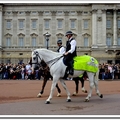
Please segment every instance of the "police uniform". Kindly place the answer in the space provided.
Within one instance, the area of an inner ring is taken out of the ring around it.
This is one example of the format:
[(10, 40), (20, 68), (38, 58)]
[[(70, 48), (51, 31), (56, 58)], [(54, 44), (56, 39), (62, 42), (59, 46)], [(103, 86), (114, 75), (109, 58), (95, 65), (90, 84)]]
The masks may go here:
[[(67, 53), (69, 54), (65, 55), (65, 62), (68, 67), (69, 71), (70, 74), (73, 75), (73, 70), (74, 72), (73, 67), (73, 59), (76, 55), (77, 57), (76, 46), (76, 40), (71, 36), (66, 42), (66, 52), (69, 52)], [(68, 31), (67, 33), (66, 31), (66, 36), (68, 35), (72, 35), (74, 34), (70, 31)]]
[(58, 45), (60, 42), (60, 45), (58, 49), (57, 48), (57, 52), (62, 53), (60, 54), (64, 54), (65, 53), (65, 49), (62, 45), (62, 40), (58, 40), (57, 43)]

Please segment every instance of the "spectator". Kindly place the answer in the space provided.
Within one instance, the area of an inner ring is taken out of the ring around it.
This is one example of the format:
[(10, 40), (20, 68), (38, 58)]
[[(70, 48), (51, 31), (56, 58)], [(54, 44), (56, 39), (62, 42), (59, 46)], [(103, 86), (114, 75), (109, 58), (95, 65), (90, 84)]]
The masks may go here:
[(29, 81), (32, 77), (32, 69), (30, 64), (28, 64), (30, 63), (26, 64), (25, 71), (26, 69), (26, 76), (27, 74)]

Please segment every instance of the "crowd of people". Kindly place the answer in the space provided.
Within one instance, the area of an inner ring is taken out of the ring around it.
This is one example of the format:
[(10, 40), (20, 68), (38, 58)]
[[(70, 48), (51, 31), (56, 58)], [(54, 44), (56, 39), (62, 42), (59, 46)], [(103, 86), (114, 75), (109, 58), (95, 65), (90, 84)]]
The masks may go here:
[[(43, 75), (43, 70), (38, 67), (35, 70), (33, 74), (32, 69), (32, 68), (30, 63), (24, 64), (6, 64), (1, 63), (0, 66), (0, 79), (16, 79), (20, 80), (21, 79), (23, 80), (28, 79), (26, 80), (36, 79), (40, 80)], [(57, 42), (58, 48), (57, 52), (62, 53), (60, 54), (64, 55), (64, 63), (67, 67), (67, 70), (65, 76), (63, 78), (67, 79), (67, 71), (69, 71), (69, 74), (72, 75), (74, 74), (73, 65), (73, 59), (76, 55), (77, 57), (76, 46), (77, 44), (75, 38), (73, 38), (73, 32), (71, 31), (67, 31), (65, 35), (67, 39), (66, 43), (66, 47), (63, 47), (62, 42), (62, 40), (58, 40)], [(120, 64), (108, 64), (102, 63), (104, 64), (99, 64), (99, 79), (103, 80), (106, 79), (120, 79)]]
[(10, 63), (6, 64), (1, 63), (0, 66), (0, 79), (16, 79), (20, 80), (21, 78), (23, 80), (28, 79), (26, 80), (35, 79), (39, 79), (40, 81), (41, 77), (42, 74), (40, 72), (42, 71), (38, 68), (36, 68), (34, 73), (32, 73), (32, 69), (31, 64), (27, 63), (27, 64), (22, 63), (24, 64), (8, 64)]
[[(22, 63), (24, 64), (5, 64), (1, 63), (0, 66), (0, 80), (8, 79), (21, 80), (39, 80), (43, 78), (41, 78), (42, 76), (42, 69), (38, 68), (35, 69), (34, 73), (32, 73), (32, 69), (31, 64), (27, 63), (27, 64)], [(114, 64), (102, 63), (104, 64), (99, 64), (99, 78), (100, 80), (111, 79), (120, 79), (120, 64)]]
[(118, 63), (119, 64), (114, 64), (102, 63), (104, 64), (99, 64), (99, 79), (103, 80), (106, 79), (120, 79), (120, 64)]

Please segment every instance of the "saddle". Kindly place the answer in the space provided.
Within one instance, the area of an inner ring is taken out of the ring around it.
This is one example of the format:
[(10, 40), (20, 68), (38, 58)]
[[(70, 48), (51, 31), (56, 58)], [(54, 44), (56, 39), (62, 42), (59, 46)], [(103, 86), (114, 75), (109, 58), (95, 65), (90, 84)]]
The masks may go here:
[[(97, 72), (99, 68), (98, 67), (98, 61), (94, 58), (88, 55), (84, 55), (80, 56), (77, 56), (73, 58), (73, 69), (79, 71), (83, 70), (81, 71), (87, 71), (95, 73)], [(65, 76), (68, 76), (69, 75), (68, 70), (69, 72), (68, 66), (66, 69)], [(66, 64), (63, 58), (63, 62), (67, 67), (67, 62)]]

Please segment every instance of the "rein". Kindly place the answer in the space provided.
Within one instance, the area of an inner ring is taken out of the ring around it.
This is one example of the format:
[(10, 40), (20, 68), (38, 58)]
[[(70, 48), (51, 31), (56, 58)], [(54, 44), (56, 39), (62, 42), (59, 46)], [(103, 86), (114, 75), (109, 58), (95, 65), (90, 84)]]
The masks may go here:
[[(57, 62), (59, 59), (63, 57), (63, 55), (54, 59), (50, 60), (50, 61), (46, 62), (48, 64), (52, 63), (50, 67)], [(52, 63), (53, 62), (53, 63)]]
[[(63, 57), (63, 55), (59, 57), (57, 57), (57, 58), (53, 59), (52, 60), (45, 62), (46, 64), (49, 64), (52, 63), (50, 67), (57, 62), (58, 60)], [(31, 63), (31, 64), (38, 64), (39, 66), (41, 66), (41, 63), (38, 63), (38, 57), (42, 61), (42, 59), (40, 58), (39, 53), (37, 51), (35, 53), (36, 54), (37, 62), (36, 63)], [(53, 62), (53, 63), (52, 63)]]

